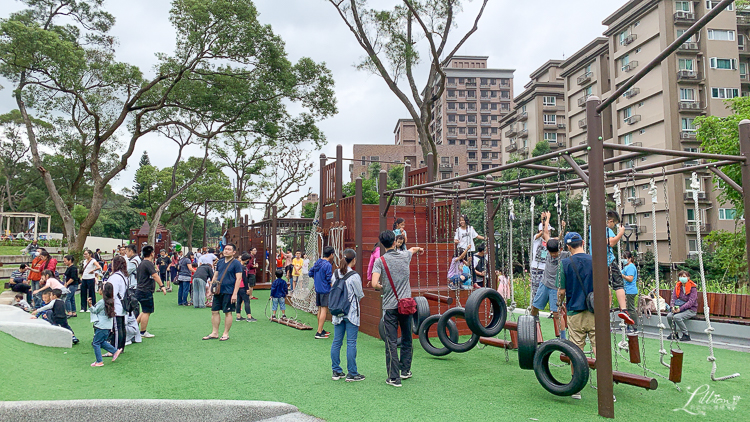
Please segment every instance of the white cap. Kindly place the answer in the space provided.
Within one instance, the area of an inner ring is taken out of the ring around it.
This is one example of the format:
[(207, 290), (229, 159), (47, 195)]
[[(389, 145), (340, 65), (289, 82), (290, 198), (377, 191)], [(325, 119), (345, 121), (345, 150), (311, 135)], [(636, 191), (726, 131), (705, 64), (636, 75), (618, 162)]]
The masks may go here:
[[(538, 230), (541, 231), (543, 230), (543, 224), (541, 223), (539, 223)], [(555, 229), (550, 224), (549, 229), (550, 231), (554, 231)]]

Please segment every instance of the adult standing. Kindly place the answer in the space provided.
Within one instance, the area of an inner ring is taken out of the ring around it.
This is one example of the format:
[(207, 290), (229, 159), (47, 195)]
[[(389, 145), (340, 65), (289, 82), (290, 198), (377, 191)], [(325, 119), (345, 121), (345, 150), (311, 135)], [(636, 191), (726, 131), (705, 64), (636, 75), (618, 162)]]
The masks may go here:
[(229, 339), (229, 332), (232, 326), (233, 314), (239, 290), (242, 283), (242, 277), (243, 269), (241, 264), (238, 260), (234, 259), (236, 248), (234, 244), (229, 243), (224, 246), (223, 254), (224, 259), (219, 260), (216, 265), (213, 282), (220, 283), (220, 294), (214, 295), (212, 309), (212, 332), (207, 336), (203, 337), (203, 340), (217, 339), (220, 322), (220, 311), (225, 314), (224, 322), (225, 326), (220, 341), (225, 341)]
[(196, 261), (198, 265), (204, 264), (209, 264), (213, 266), (218, 259), (213, 248), (209, 248), (202, 253), (200, 257), (196, 257)]
[[(383, 290), (382, 308), (384, 312), (383, 317), (386, 335), (386, 366), (388, 374), (387, 384), (396, 387), (401, 387), (401, 380), (411, 378), (412, 346), (411, 315), (403, 315), (398, 312), (398, 300), (411, 297), (410, 278), (410, 263), (413, 255), (421, 253), (424, 249), (417, 247), (413, 247), (405, 251), (396, 251), (395, 246), (395, 234), (391, 231), (387, 230), (380, 233), (379, 240), (382, 246), (386, 249), (386, 253), (374, 263), (371, 285), (377, 290)], [(398, 327), (401, 327), (401, 338), (400, 359), (397, 347)], [(382, 277), (386, 279), (381, 282)]]
[(112, 268), (112, 273), (106, 282), (113, 285), (113, 293), (115, 305), (115, 319), (112, 334), (110, 338), (110, 343), (117, 349), (124, 349), (126, 342), (126, 313), (124, 309), (123, 302), (128, 285), (127, 264), (125, 257), (118, 255), (113, 259)]
[(41, 255), (45, 257), (47, 260), (46, 268), (44, 269), (50, 270), (55, 276), (56, 278), (58, 275), (57, 270), (57, 266), (58, 262), (56, 258), (52, 257), (46, 249), (42, 248), (41, 249)]
[(188, 306), (188, 296), (190, 289), (190, 284), (192, 277), (192, 271), (193, 267), (192, 262), (192, 253), (189, 252), (179, 260), (178, 267), (178, 272), (177, 279), (179, 283), (178, 296), (178, 306)]
[(316, 306), (318, 306), (318, 328), (314, 338), (317, 339), (324, 339), (328, 337), (330, 333), (323, 329), (329, 304), (328, 301), (331, 287), (332, 267), (331, 261), (333, 261), (335, 249), (330, 246), (326, 246), (323, 250), (323, 257), (317, 260), (310, 271), (308, 275), (314, 278), (314, 286), (316, 293)]
[(204, 262), (199, 265), (193, 276), (192, 286), (193, 290), (193, 303), (195, 308), (206, 308), (206, 283), (213, 279), (214, 275), (213, 263), (209, 264)]
[[(177, 276), (179, 264), (179, 257), (177, 252), (173, 252), (171, 258), (169, 269), (170, 273), (170, 279), (173, 284), (179, 285), (179, 282), (177, 280)], [(168, 288), (168, 292), (171, 292), (172, 289), (171, 284)]]
[(137, 321), (140, 327), (140, 333), (143, 338), (151, 338), (155, 336), (147, 331), (150, 316), (154, 311), (154, 302), (153, 295), (157, 283), (165, 296), (166, 294), (166, 289), (154, 265), (154, 250), (153, 246), (147, 245), (142, 248), (143, 260), (139, 265), (136, 272), (137, 283), (136, 288), (136, 298), (138, 299), (141, 309), (141, 313), (137, 316)]
[(96, 279), (95, 272), (101, 269), (97, 261), (93, 259), (93, 253), (89, 250), (84, 250), (83, 255), (81, 281), (81, 291), (80, 295), (81, 303), (81, 312), (88, 312), (88, 298), (91, 297), (91, 303), (95, 303), (97, 302), (95, 294), (96, 286)]
[(348, 373), (344, 379), (348, 382), (364, 381), (365, 376), (359, 373), (356, 362), (358, 332), (360, 324), (360, 301), (364, 296), (361, 276), (353, 270), (356, 263), (356, 251), (347, 248), (343, 253), (343, 258), (340, 268), (336, 270), (336, 278), (346, 283), (348, 295), (347, 299), (350, 304), (349, 311), (345, 316), (332, 316), (332, 322), (334, 326), (334, 337), (331, 348), (331, 353), (333, 380), (337, 380), (344, 376), (340, 363), (340, 352), (345, 334), (347, 339), (347, 365)]

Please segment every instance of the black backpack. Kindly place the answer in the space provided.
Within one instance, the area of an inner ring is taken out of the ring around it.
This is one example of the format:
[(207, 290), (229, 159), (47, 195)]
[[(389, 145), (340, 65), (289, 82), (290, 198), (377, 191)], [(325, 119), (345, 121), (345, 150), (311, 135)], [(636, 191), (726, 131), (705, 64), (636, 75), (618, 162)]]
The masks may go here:
[(335, 280), (332, 286), (329, 296), (329, 309), (332, 316), (343, 317), (348, 315), (351, 303), (349, 301), (348, 289), (345, 280), (357, 272), (355, 271), (350, 271), (342, 278), (338, 277), (340, 272), (338, 270), (334, 272)]

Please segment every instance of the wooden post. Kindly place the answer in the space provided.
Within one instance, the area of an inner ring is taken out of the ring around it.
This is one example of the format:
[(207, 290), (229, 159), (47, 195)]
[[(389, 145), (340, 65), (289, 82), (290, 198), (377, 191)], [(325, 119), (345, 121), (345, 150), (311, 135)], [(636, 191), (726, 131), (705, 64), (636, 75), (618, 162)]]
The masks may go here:
[[(593, 272), (593, 280), (608, 280), (607, 249), (603, 246), (607, 240), (606, 231), (606, 193), (604, 167), (604, 154), (601, 116), (596, 110), (600, 103), (598, 96), (591, 96), (586, 100), (587, 136), (589, 169), (591, 233)], [(612, 359), (611, 342), (603, 341), (597, 344), (597, 359), (600, 363), (597, 372), (598, 414), (603, 417), (614, 418)], [(595, 332), (605, 334), (610, 332), (609, 305), (611, 296), (608, 284), (603, 282), (596, 282), (593, 287), (595, 298), (594, 306), (597, 311), (595, 319)]]
[(355, 180), (355, 228), (349, 228), (349, 230), (355, 230), (355, 249), (357, 256), (355, 269), (359, 274), (363, 274), (364, 269), (363, 265), (364, 261), (363, 252), (363, 244), (362, 246), (363, 238), (363, 214), (362, 210), (363, 206), (363, 182), (361, 177), (357, 177)]
[[(271, 251), (269, 254), (269, 258), (274, 260), (273, 262), (275, 263), (275, 259), (277, 236), (277, 205), (272, 206), (271, 225), (271, 240), (270, 238)], [(269, 264), (269, 269), (271, 268)]]
[(387, 224), (386, 216), (384, 216), (387, 205), (387, 198), (384, 193), (387, 189), (387, 172), (381, 168), (379, 175), (378, 183), (379, 201), (379, 232), (382, 232), (386, 230)]
[(341, 221), (341, 217), (340, 202), (343, 196), (343, 149), (342, 145), (337, 145), (336, 150), (335, 184), (335, 221)]
[(39, 232), (38, 227), (39, 217), (38, 219), (38, 214), (35, 214), (34, 235), (34, 240), (38, 241), (38, 234)]
[[(427, 228), (428, 233), (426, 237), (428, 243), (432, 242), (431, 238), (433, 229), (433, 212), (434, 202), (432, 198), (427, 198), (426, 202), (426, 213), (428, 221)], [(433, 154), (432, 152), (429, 152), (427, 158), (427, 182), (431, 182), (435, 180), (435, 176)]]
[(641, 362), (641, 356), (640, 352), (639, 345), (638, 335), (634, 333), (630, 333), (628, 336), (628, 346), (630, 361), (632, 363), (637, 364)]
[(682, 369), (683, 365), (683, 350), (671, 350), (672, 356), (670, 362), (669, 380), (675, 383), (681, 382)]
[[(739, 141), (741, 154), (745, 157), (745, 161), (741, 166), (741, 176), (743, 189), (750, 189), (750, 120), (744, 119), (739, 123)], [(746, 257), (750, 263), (750, 230), (746, 230)], [(743, 199), (745, 211), (746, 217), (750, 211), (750, 195), (743, 195)], [(748, 266), (748, 273), (750, 276), (750, 266)]]
[(326, 167), (327, 158), (325, 154), (320, 154), (320, 180), (319, 205), (320, 209), (319, 222), (319, 227), (323, 227), (325, 220), (325, 214), (324, 209), (326, 202), (327, 181), (325, 169)]
[[(402, 187), (406, 187), (410, 186), (409, 175), (411, 171), (411, 165), (410, 160), (406, 160), (404, 166), (404, 186)], [(406, 198), (406, 204), (409, 205), (416, 199), (414, 198)]]
[[(487, 192), (485, 189), (485, 253), (488, 257), (487, 261), (485, 279), (485, 286), (491, 288), (495, 288), (495, 257), (496, 259), (494, 232), (494, 218), (492, 215), (494, 208), (491, 200), (486, 200)], [(490, 183), (494, 179), (492, 175), (488, 175), (486, 178)]]

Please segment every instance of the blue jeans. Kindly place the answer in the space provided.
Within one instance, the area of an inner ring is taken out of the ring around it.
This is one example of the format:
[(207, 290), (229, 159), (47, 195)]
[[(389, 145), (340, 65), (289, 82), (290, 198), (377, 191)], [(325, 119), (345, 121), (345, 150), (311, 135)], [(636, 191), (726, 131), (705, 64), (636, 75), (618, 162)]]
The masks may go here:
[(94, 337), (92, 343), (96, 359), (96, 362), (102, 362), (103, 360), (101, 350), (103, 348), (109, 352), (114, 354), (117, 349), (108, 342), (108, 337), (110, 333), (110, 330), (102, 329), (94, 327)]
[(272, 298), (272, 312), (276, 312), (279, 307), (282, 311), (285, 311), (285, 297), (280, 297), (282, 298)]
[(190, 281), (179, 281), (178, 300), (178, 305), (187, 305), (188, 301), (188, 294), (190, 291)]
[(359, 327), (353, 324), (347, 319), (343, 319), (341, 323), (334, 326), (334, 337), (331, 348), (332, 371), (342, 373), (343, 371), (340, 365), (340, 351), (343, 344), (343, 338), (346, 333), (347, 341), (347, 367), (349, 376), (353, 376), (358, 375), (356, 361), (357, 349), (356, 349)]
[(77, 291), (78, 285), (72, 284), (67, 287), (70, 291), (71, 292), (67, 295), (65, 303), (66, 307), (66, 311), (69, 312), (76, 313), (75, 292)]

